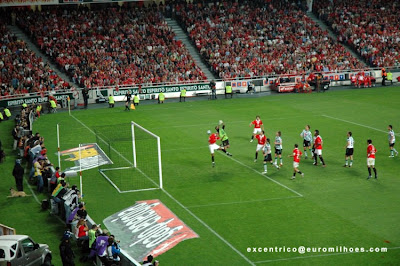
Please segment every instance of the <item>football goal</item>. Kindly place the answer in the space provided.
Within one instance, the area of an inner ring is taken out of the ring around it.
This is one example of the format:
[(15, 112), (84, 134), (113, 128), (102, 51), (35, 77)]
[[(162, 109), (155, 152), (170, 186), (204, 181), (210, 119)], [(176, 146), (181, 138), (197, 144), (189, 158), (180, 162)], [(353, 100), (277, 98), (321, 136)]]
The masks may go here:
[(160, 137), (134, 122), (116, 125), (96, 127), (94, 129), (96, 137), (96, 143), (112, 162), (112, 164), (102, 165), (99, 164), (99, 171), (103, 177), (107, 180), (121, 193), (158, 189), (162, 188), (162, 169), (161, 156)]

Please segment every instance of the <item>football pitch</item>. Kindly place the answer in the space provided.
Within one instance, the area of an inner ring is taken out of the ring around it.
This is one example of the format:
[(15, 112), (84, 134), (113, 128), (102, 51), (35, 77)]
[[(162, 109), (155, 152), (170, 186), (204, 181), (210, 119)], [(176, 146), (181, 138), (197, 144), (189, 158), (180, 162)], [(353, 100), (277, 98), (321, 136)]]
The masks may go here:
[[(51, 161), (57, 163), (56, 122), (60, 125), (61, 150), (77, 147), (79, 143), (96, 143), (95, 128), (104, 126), (110, 129), (111, 136), (118, 137), (120, 126), (134, 121), (159, 136), (161, 141), (164, 189), (130, 193), (120, 193), (95, 169), (83, 172), (83, 193), (88, 212), (97, 223), (102, 223), (104, 218), (141, 200), (159, 199), (187, 225), (198, 234), (199, 238), (186, 240), (157, 258), (164, 265), (275, 265), (280, 264), (327, 265), (398, 264), (400, 256), (399, 204), (400, 200), (400, 157), (389, 158), (387, 127), (390, 123), (400, 140), (400, 87), (379, 88), (329, 91), (325, 93), (277, 95), (255, 98), (219, 99), (215, 101), (191, 101), (180, 103), (152, 104), (141, 105), (134, 111), (124, 111), (122, 106), (111, 109), (107, 107), (73, 111), (71, 116), (66, 113), (44, 115), (34, 125), (34, 131), (40, 132), (44, 137)], [(282, 131), (283, 147), (283, 166), (279, 171), (268, 164), (268, 175), (263, 175), (262, 156), (254, 163), (256, 141), (250, 144), (252, 129), (248, 125), (259, 114), (265, 126), (266, 136), (273, 141), (276, 131)], [(309, 123), (312, 131), (319, 130), (324, 142), (323, 152), (326, 168), (312, 165), (312, 159), (301, 159), (300, 168), (305, 174), (304, 178), (289, 179), (293, 173), (291, 153), (295, 143), (302, 145), (301, 131)], [(206, 132), (214, 129), (220, 119), (224, 121), (231, 146), (229, 150), (234, 156), (230, 158), (218, 150), (215, 155), (216, 167), (212, 167)], [(376, 159), (378, 179), (367, 180), (366, 153), (367, 141), (370, 137), (377, 150)], [(347, 131), (352, 131), (355, 142), (353, 168), (343, 168)], [(387, 248), (382, 252), (371, 252), (370, 248)], [(79, 184), (78, 178), (72, 177), (69, 182)], [(289, 252), (288, 248), (301, 251)], [(345, 247), (353, 252), (344, 252)], [(302, 246), (306, 249), (303, 255)]]

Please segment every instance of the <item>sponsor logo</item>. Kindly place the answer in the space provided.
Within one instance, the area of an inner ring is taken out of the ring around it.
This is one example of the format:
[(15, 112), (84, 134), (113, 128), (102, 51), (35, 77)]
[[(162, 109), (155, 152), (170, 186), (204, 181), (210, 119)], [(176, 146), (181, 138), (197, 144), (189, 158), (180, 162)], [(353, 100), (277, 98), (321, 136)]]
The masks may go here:
[(289, 92), (294, 90), (295, 89), (294, 85), (290, 86), (279, 86), (278, 88), (280, 93), (281, 92)]
[[(153, 94), (162, 92), (165, 93), (175, 92), (179, 92), (184, 89), (187, 91), (209, 90), (210, 88), (209, 84), (193, 84), (183, 85), (169, 86), (149, 87), (141, 88), (141, 90), (140, 94)], [(128, 91), (132, 94), (134, 94), (139, 93), (138, 88), (132, 88), (128, 89), (120, 88), (118, 90), (114, 89), (113, 91), (113, 95), (116, 96), (124, 96)]]
[(167, 251), (175, 246), (180, 242), (187, 239), (200, 237), (196, 233), (187, 226), (159, 200), (157, 199), (136, 202), (134, 205), (118, 212), (104, 219), (103, 223), (120, 241), (121, 248), (133, 258), (138, 261), (143, 261), (150, 253), (155, 257)]
[[(14, 99), (8, 100), (9, 99), (0, 100), (0, 106), (2, 107), (6, 107), (19, 106), (25, 103), (26, 104), (43, 104), (48, 102), (48, 96), (40, 97), (42, 96), (39, 96), (35, 97), (26, 97), (18, 99)], [(70, 94), (62, 94), (54, 95), (54, 96), (57, 101), (61, 101), (64, 99), (68, 99), (68, 97), (73, 99), (72, 94), (68, 93)]]
[(75, 166), (65, 169), (65, 172), (77, 172), (81, 169), (82, 171), (94, 168), (103, 165), (108, 164), (112, 164), (112, 162), (100, 147), (95, 143), (93, 144), (84, 144), (80, 147), (73, 148), (68, 150), (61, 151), (60, 154), (63, 156), (70, 156), (63, 161), (69, 161), (74, 162)]

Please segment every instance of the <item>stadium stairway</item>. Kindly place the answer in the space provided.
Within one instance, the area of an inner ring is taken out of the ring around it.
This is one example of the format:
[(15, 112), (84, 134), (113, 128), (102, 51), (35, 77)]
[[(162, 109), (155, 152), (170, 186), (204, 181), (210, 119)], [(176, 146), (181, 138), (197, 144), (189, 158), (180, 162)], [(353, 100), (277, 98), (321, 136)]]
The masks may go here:
[(16, 26), (13, 26), (9, 25), (7, 26), (11, 33), (12, 33), (16, 36), (18, 40), (21, 40), (25, 42), (30, 50), (31, 50), (37, 55), (35, 56), (41, 57), (44, 63), (48, 63), (49, 64), (51, 69), (60, 77), (71, 84), (72, 82), (70, 78), (64, 73), (54, 64), (50, 61), (48, 57), (37, 47), (21, 29)]
[(176, 20), (170, 18), (166, 18), (166, 21), (169, 27), (172, 29), (176, 36), (176, 39), (181, 41), (185, 45), (195, 62), (201, 69), (206, 76), (208, 80), (218, 79), (217, 78), (212, 72), (211, 72), (209, 67), (203, 62), (199, 53), (187, 35), (177, 22)]
[[(336, 41), (337, 40), (337, 36), (328, 25), (327, 25), (321, 20), (313, 13), (311, 12), (307, 12), (307, 16), (311, 18), (315, 23), (319, 25), (319, 27), (323, 30), (327, 30), (331, 38)], [(367, 64), (365, 60), (349, 46), (346, 44), (342, 43), (343, 47), (344, 47), (356, 58), (366, 66), (367, 66)]]

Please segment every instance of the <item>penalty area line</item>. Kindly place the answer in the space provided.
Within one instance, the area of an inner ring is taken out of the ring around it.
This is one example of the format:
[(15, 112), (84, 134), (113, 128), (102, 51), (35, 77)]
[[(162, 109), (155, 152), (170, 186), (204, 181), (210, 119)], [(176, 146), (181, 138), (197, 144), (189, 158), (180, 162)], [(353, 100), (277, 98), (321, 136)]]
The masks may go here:
[[(179, 125), (175, 125), (163, 126), (153, 127), (153, 129), (173, 128), (188, 127), (193, 127), (208, 126), (212, 127), (217, 123), (203, 123), (205, 124), (201, 124)], [(294, 116), (290, 117), (270, 117), (267, 119), (265, 119), (265, 121), (278, 120), (282, 120), (299, 118), (303, 118), (304, 116)], [(248, 125), (248, 122), (252, 122), (249, 120), (241, 120), (229, 121), (228, 119), (227, 124), (243, 124)], [(319, 115), (311, 115), (314, 116), (321, 116)]]
[[(321, 115), (321, 116), (335, 120), (336, 120), (352, 124), (362, 127), (363, 127), (374, 130), (380, 132), (387, 133), (387, 131), (386, 131), (372, 127), (358, 123), (342, 119), (334, 117), (327, 115)], [(398, 134), (394, 134), (398, 136), (400, 135)]]
[(294, 193), (300, 197), (302, 197), (304, 196), (300, 193), (279, 182), (266, 175), (263, 174), (249, 166), (236, 159), (233, 158), (233, 157), (225, 156), (228, 158), (245, 167), (264, 177), (269, 180)]

